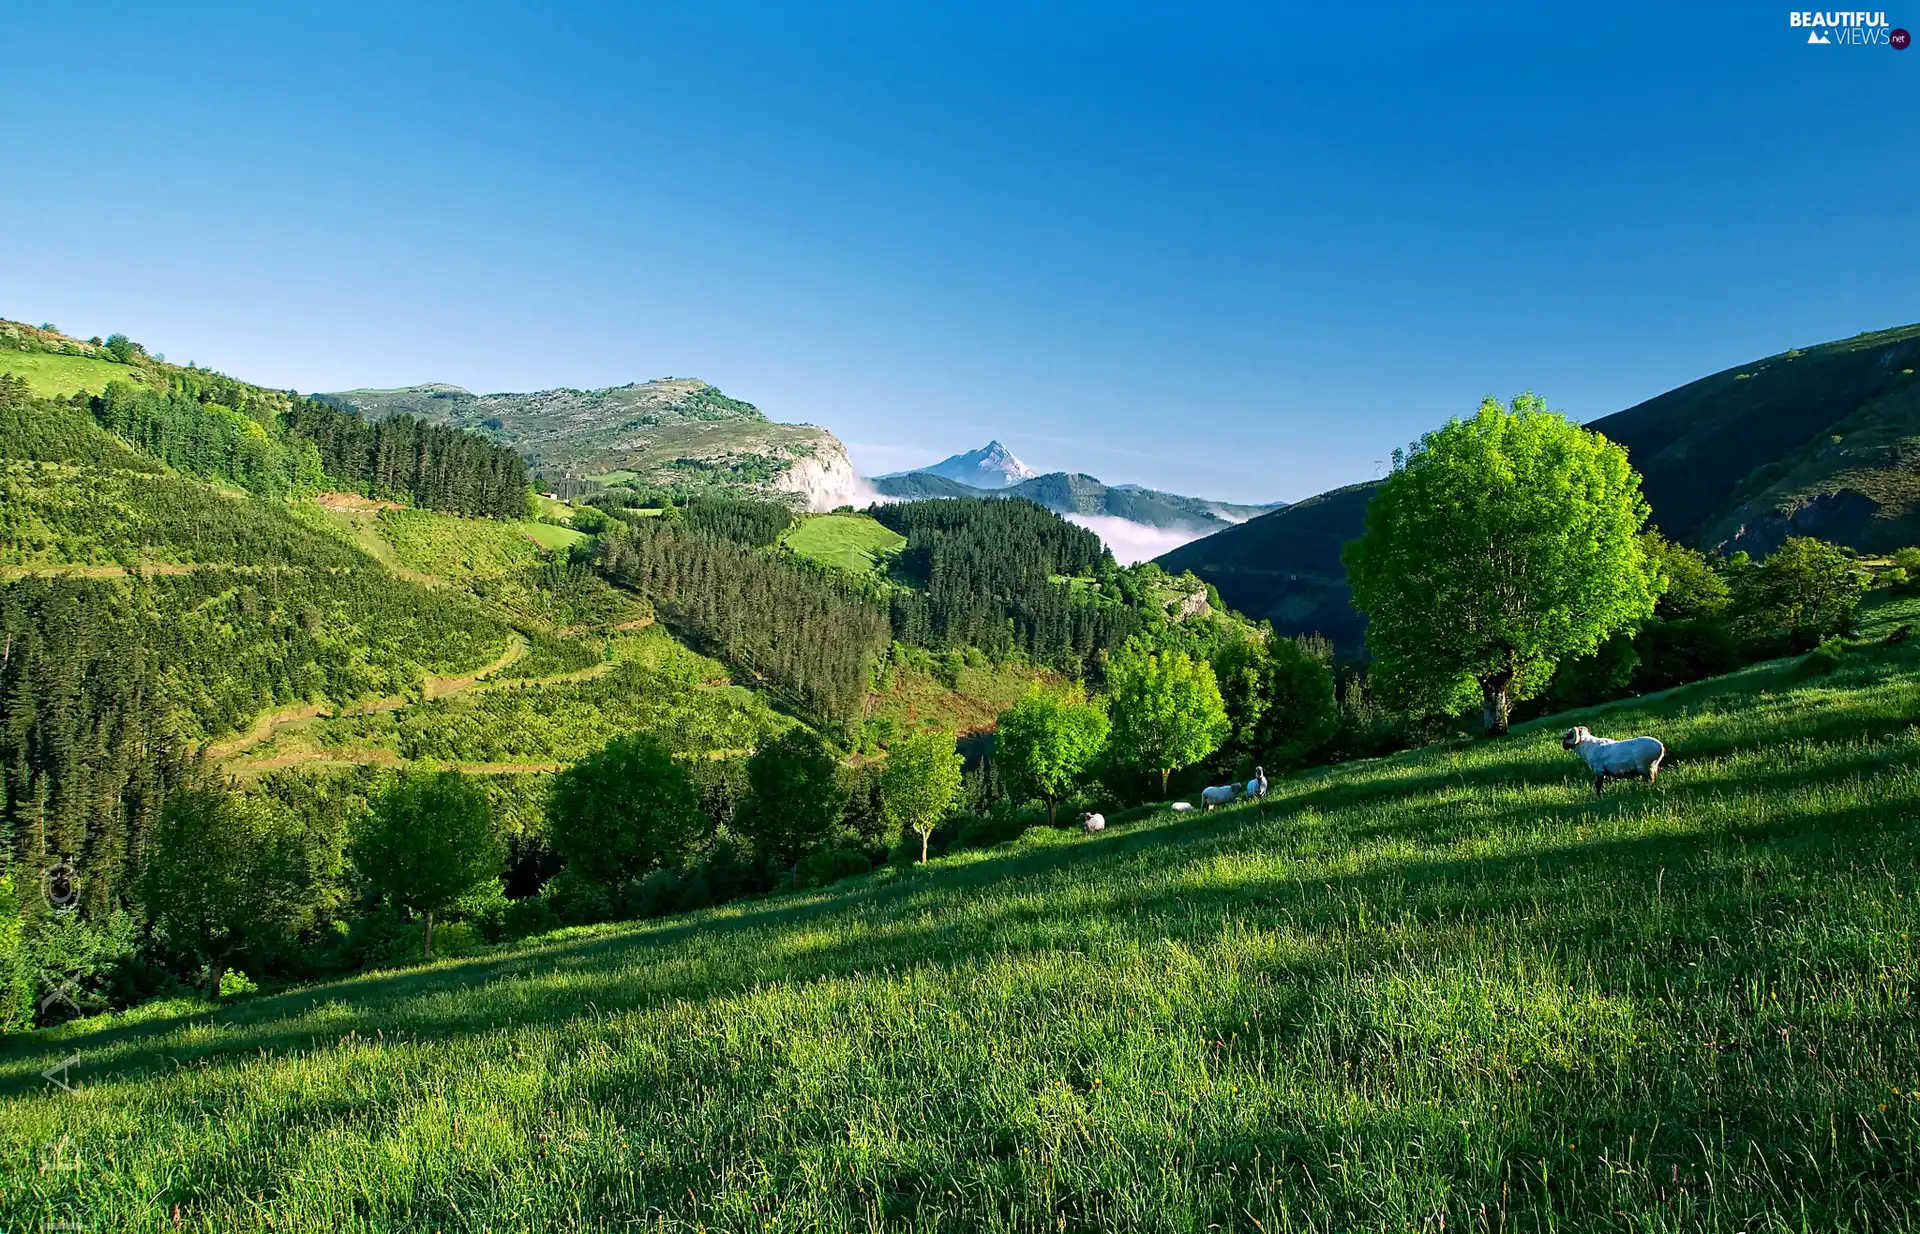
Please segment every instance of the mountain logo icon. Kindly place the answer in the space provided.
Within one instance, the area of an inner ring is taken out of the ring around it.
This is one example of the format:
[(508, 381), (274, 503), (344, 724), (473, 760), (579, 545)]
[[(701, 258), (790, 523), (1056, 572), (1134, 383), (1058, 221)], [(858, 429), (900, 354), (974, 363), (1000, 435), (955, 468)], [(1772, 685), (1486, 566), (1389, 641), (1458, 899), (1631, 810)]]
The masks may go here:
[(1830, 39), (1820, 31), (1816, 30), (1809, 33), (1808, 44), (1830, 44)]

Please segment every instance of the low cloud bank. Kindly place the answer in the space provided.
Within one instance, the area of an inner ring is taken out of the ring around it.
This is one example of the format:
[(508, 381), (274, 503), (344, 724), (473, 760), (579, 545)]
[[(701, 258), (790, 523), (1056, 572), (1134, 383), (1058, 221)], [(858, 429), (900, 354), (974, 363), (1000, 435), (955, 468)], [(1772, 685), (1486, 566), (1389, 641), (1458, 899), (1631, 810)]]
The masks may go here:
[(1071, 513), (1061, 517), (1098, 535), (1122, 565), (1130, 565), (1151, 559), (1208, 534), (1197, 531), (1160, 528), (1114, 516)]

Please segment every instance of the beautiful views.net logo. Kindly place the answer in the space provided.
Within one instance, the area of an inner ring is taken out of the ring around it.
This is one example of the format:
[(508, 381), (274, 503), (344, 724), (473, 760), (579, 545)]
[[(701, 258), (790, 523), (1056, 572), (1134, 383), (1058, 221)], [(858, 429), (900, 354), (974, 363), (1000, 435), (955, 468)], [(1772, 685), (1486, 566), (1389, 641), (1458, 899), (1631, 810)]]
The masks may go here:
[(1897, 50), (1905, 50), (1910, 46), (1911, 38), (1908, 30), (1891, 27), (1884, 12), (1790, 12), (1790, 27), (1809, 29), (1807, 43), (1817, 45), (1889, 46)]

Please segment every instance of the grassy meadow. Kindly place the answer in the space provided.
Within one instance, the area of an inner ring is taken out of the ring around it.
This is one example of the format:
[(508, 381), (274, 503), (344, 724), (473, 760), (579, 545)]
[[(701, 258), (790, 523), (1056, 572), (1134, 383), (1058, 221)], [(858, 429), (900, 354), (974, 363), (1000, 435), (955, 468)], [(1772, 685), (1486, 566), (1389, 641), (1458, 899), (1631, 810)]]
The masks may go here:
[(856, 574), (867, 574), (881, 568), (906, 545), (905, 537), (864, 514), (822, 514), (802, 517), (784, 536), (782, 542), (790, 551), (824, 565), (840, 568)]
[(9, 352), (0, 353), (0, 373), (9, 373), (25, 380), (34, 395), (42, 397), (65, 397), (81, 391), (98, 394), (111, 382), (117, 380), (138, 380), (138, 369), (106, 359), (47, 352)]
[[(562, 932), (516, 949), (219, 1006), (160, 1005), (39, 1033), (0, 1048), (0, 1229), (39, 1229), (63, 1220), (102, 1230), (604, 1230), (1891, 1231), (1920, 1229), (1920, 648), (1911, 642), (1765, 665), (1657, 697), (1537, 722), (1500, 742), (1457, 743), (1277, 780), (1270, 798), (1182, 821), (1164, 814), (1092, 837), (1038, 828), (1002, 847), (677, 918)], [(1658, 785), (1614, 785), (1601, 798), (1556, 736), (1576, 719), (1610, 735), (1653, 732), (1671, 751)], [(1912, 612), (1883, 610), (1877, 634)]]

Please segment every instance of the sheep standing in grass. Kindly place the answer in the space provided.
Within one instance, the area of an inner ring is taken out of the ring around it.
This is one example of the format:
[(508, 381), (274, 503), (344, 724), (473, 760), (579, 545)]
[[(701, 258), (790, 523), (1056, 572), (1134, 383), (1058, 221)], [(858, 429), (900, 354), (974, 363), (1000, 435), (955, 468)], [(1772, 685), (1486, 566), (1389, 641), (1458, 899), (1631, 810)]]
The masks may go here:
[(1169, 809), (1176, 814), (1183, 814), (1192, 812), (1194, 808), (1189, 802), (1183, 801), (1175, 801), (1170, 804)]
[(1601, 795), (1605, 780), (1611, 778), (1634, 778), (1654, 782), (1665, 753), (1664, 745), (1654, 737), (1641, 737), (1619, 740), (1596, 737), (1584, 726), (1575, 726), (1562, 737), (1563, 748), (1576, 753), (1594, 774), (1595, 795)]
[(1090, 812), (1086, 812), (1080, 817), (1084, 832), (1091, 834), (1105, 829), (1106, 823), (1102, 814)]
[(1255, 777), (1247, 783), (1245, 790), (1246, 795), (1258, 798), (1263, 796), (1267, 793), (1269, 785), (1262, 766), (1256, 766)]
[(1242, 785), (1236, 783), (1227, 785), (1207, 787), (1202, 792), (1202, 809), (1207, 810), (1233, 802), (1243, 789)]

